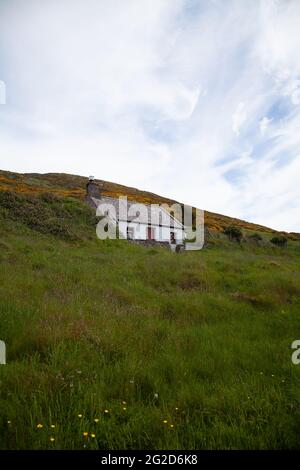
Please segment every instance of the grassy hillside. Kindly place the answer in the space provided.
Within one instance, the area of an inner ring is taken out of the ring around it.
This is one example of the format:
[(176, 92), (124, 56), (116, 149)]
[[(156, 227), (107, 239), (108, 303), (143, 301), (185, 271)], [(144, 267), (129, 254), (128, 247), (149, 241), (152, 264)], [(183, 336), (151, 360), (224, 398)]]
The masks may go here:
[(264, 233), (262, 242), (233, 243), (221, 235), (213, 237), (205, 250), (175, 255), (161, 248), (152, 249), (134, 246), (125, 241), (98, 241), (95, 236), (94, 213), (79, 200), (45, 194), (37, 196), (24, 191), (23, 195), (0, 191), (0, 338), (7, 343), (8, 364), (0, 367), (0, 449), (140, 449), (299, 448), (300, 396), (300, 367), (291, 363), (291, 343), (300, 337), (299, 319), (300, 297), (300, 242), (291, 240), (285, 250), (269, 244), (270, 234)]

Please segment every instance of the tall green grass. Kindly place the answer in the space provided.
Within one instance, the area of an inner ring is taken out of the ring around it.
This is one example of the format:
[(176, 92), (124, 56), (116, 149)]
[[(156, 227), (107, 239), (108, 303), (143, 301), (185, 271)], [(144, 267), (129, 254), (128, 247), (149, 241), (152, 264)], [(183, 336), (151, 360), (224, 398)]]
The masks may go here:
[[(75, 236), (69, 237), (60, 232), (48, 233), (44, 228), (46, 217), (34, 225), (27, 205), (21, 217), (15, 217), (13, 208), (2, 207), (0, 222), (0, 337), (7, 345), (7, 365), (0, 367), (0, 449), (257, 449), (300, 448), (300, 368), (291, 363), (291, 343), (300, 337), (300, 243), (290, 241), (287, 249), (272, 247), (266, 239), (263, 247), (247, 243), (239, 245), (220, 238), (204, 250), (176, 255), (161, 248), (151, 249), (135, 246), (124, 241), (100, 241), (91, 235), (94, 229), (86, 207), (71, 201), (50, 201), (46, 198), (33, 202), (60, 220), (64, 231)], [(67, 208), (69, 217), (61, 215)]]

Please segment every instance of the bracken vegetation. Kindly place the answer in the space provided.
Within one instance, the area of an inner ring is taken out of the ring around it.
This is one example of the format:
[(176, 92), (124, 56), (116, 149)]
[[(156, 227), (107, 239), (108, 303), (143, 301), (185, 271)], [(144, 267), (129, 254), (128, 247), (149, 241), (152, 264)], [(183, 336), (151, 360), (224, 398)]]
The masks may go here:
[(96, 240), (94, 212), (78, 200), (53, 193), (46, 184), (39, 195), (29, 191), (15, 194), (11, 190), (0, 192), (0, 338), (7, 343), (7, 365), (0, 367), (0, 449), (252, 449), (299, 448), (300, 392), (300, 367), (292, 364), (292, 342), (300, 337), (299, 318), (300, 296), (300, 241), (289, 240), (286, 249), (271, 244), (272, 232), (260, 232), (259, 244), (248, 240), (252, 232), (243, 230), (243, 239), (239, 245), (221, 233), (212, 233), (204, 250), (174, 254), (162, 248), (144, 248), (121, 241)]

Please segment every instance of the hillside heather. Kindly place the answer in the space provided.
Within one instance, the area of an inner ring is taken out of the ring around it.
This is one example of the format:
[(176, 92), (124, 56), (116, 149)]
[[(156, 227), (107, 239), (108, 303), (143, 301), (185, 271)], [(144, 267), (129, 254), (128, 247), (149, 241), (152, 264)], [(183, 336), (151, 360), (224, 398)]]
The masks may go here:
[[(61, 173), (49, 173), (45, 174), (31, 173), (23, 174), (4, 171), (0, 171), (0, 191), (12, 191), (19, 194), (26, 195), (38, 195), (46, 193), (62, 197), (70, 197), (84, 201), (86, 191), (85, 187), (88, 180), (86, 177)], [(100, 186), (103, 195), (112, 197), (127, 196), (128, 199), (147, 204), (154, 204), (165, 203), (171, 205), (177, 201), (167, 198), (145, 191), (111, 182), (100, 180), (95, 180)], [(205, 210), (205, 224), (208, 230), (216, 232), (222, 232), (227, 226), (234, 225), (246, 230), (257, 231), (268, 233), (277, 233), (270, 228), (220, 214), (218, 214)], [(291, 234), (286, 234), (289, 238), (296, 239), (300, 239), (300, 234), (295, 233)], [(199, 209), (206, 209), (204, 207)]]

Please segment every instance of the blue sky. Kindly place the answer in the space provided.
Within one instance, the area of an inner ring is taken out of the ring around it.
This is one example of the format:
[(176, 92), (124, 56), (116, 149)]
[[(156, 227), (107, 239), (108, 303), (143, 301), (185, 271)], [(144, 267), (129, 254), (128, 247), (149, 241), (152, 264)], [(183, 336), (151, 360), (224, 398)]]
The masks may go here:
[(60, 172), (89, 175), (155, 192), (199, 207), (281, 229), (300, 232), (300, 128), (300, 1), (294, 0), (71, 0), (0, 0), (0, 79), (6, 83), (6, 105), (0, 105), (0, 168), (19, 172)]

